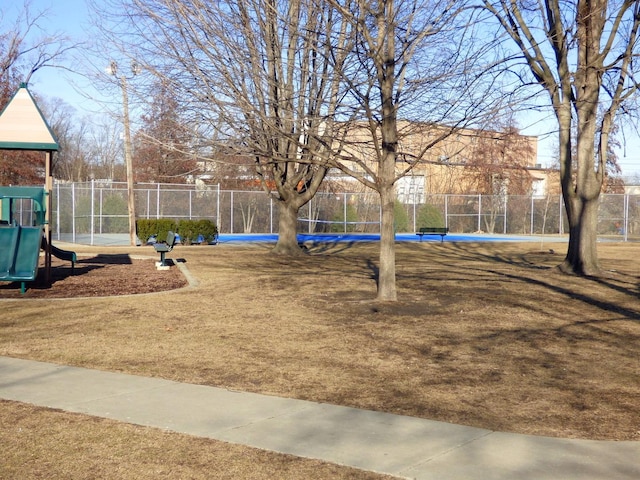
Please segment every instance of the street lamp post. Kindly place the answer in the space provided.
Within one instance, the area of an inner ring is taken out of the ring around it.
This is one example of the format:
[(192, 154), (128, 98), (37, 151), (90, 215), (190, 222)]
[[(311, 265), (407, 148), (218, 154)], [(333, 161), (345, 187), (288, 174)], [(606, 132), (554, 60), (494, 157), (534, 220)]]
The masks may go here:
[[(137, 246), (136, 222), (134, 184), (130, 125), (128, 98), (127, 77), (124, 75), (118, 75), (117, 63), (112, 61), (109, 68), (109, 72), (119, 80), (122, 92), (123, 114), (124, 138), (124, 152), (126, 169), (129, 227), (130, 246)], [(136, 76), (139, 72), (139, 65), (133, 61), (131, 65), (132, 74)]]

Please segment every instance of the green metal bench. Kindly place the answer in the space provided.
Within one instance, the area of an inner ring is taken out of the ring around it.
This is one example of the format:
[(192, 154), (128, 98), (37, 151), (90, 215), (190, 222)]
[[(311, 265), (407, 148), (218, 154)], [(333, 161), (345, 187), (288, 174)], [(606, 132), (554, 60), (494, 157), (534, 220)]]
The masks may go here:
[(160, 259), (159, 266), (163, 267), (166, 266), (166, 254), (172, 250), (176, 243), (176, 234), (170, 230), (167, 234), (166, 241), (164, 242), (154, 243), (153, 246), (156, 252), (160, 253)]
[(444, 239), (449, 230), (447, 227), (421, 227), (416, 233), (420, 238), (421, 242), (424, 235), (440, 235), (442, 243)]

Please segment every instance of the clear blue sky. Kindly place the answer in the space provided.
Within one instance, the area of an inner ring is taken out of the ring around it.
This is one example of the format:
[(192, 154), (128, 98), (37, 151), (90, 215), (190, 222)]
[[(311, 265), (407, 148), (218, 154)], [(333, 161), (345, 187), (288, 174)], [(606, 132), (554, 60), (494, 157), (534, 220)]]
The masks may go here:
[[(49, 10), (48, 17), (49, 22), (43, 25), (52, 33), (57, 32), (62, 33), (76, 42), (80, 42), (90, 34), (90, 27), (88, 19), (86, 0), (31, 0), (32, 11)], [(46, 97), (59, 97), (72, 106), (81, 114), (95, 111), (96, 105), (84, 98), (75, 91), (73, 84), (82, 84), (81, 78), (59, 69), (46, 68), (36, 73), (31, 80), (30, 89)], [(626, 147), (618, 151), (619, 161), (625, 175), (630, 175), (637, 172), (640, 176), (640, 139), (637, 133), (630, 128), (625, 129)], [(554, 146), (555, 136), (546, 137), (539, 136), (539, 161), (543, 166), (547, 166), (551, 163), (555, 150)], [(522, 133), (529, 135), (541, 135), (549, 130), (549, 124), (553, 128), (553, 118), (548, 121), (529, 126), (530, 120), (524, 116), (520, 119), (519, 126), (523, 129)], [(18, 9), (22, 4), (22, 0), (17, 0), (18, 5), (13, 5), (8, 9)]]
[[(84, 41), (90, 34), (90, 26), (88, 20), (88, 8), (85, 0), (30, 0), (30, 11), (33, 13), (46, 11), (46, 20), (40, 23), (46, 33), (62, 35), (69, 38), (70, 44), (78, 44)], [(83, 89), (87, 88), (86, 81), (79, 75), (71, 73), (76, 68), (70, 55), (63, 63), (67, 69), (45, 67), (34, 74), (29, 83), (29, 89), (45, 97), (58, 97), (76, 109), (80, 115), (100, 108), (94, 103), (89, 101), (82, 95), (77, 92), (77, 86)], [(10, 8), (19, 9), (19, 5), (14, 5)]]

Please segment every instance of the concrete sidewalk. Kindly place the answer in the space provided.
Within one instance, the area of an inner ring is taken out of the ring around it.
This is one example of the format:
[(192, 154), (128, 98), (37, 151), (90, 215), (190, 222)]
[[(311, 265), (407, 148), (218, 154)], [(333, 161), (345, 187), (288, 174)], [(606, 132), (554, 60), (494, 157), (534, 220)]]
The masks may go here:
[(148, 426), (316, 459), (406, 478), (447, 480), (452, 479), (587, 480), (640, 479), (640, 442), (610, 442), (561, 439), (502, 433), (434, 421), (317, 403), (180, 383), (164, 380), (0, 357), (0, 398)]

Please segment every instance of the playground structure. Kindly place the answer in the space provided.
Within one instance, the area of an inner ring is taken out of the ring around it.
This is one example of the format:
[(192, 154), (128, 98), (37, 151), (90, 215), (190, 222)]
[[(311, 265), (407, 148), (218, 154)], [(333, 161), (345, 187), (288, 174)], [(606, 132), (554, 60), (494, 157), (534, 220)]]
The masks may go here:
[[(72, 269), (76, 261), (76, 254), (52, 246), (50, 225), (51, 199), (50, 194), (53, 183), (51, 168), (52, 152), (58, 150), (58, 143), (24, 83), (0, 114), (0, 149), (9, 150), (28, 150), (45, 152), (45, 186), (10, 186), (0, 187), (0, 281), (21, 282), (21, 293), (26, 292), (26, 283), (35, 280), (38, 274), (40, 250), (44, 250), (45, 268), (45, 282), (51, 283), (51, 259), (52, 255), (72, 262)], [(17, 214), (19, 204), (21, 215)]]

